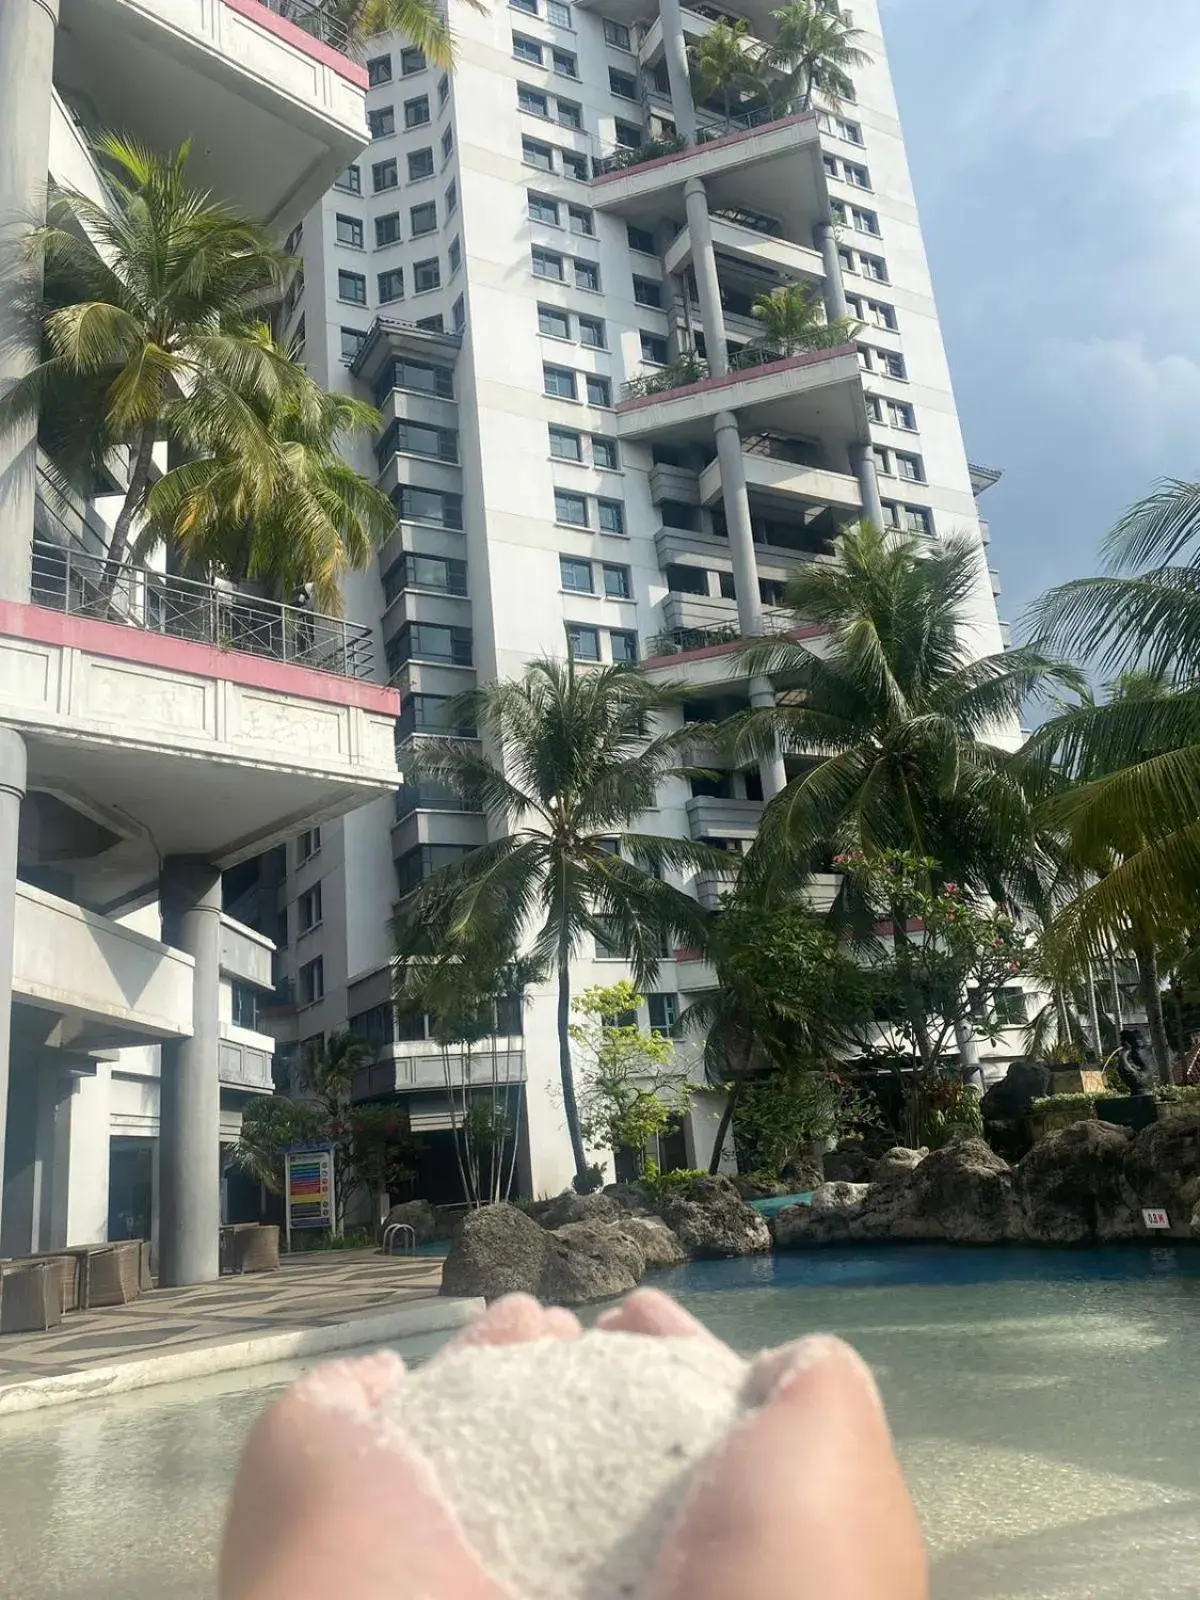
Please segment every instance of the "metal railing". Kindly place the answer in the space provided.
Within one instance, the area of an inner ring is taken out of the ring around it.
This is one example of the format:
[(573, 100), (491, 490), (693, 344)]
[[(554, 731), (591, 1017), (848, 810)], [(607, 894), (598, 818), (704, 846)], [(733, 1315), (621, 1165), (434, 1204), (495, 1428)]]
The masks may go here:
[(717, 645), (736, 643), (742, 638), (740, 627), (734, 623), (714, 627), (702, 628), (683, 628), (664, 631), (650, 638), (646, 645), (646, 657), (653, 658), (683, 654)]
[(292, 22), (309, 34), (344, 53), (350, 48), (350, 38), (348, 26), (333, 14), (323, 0), (258, 0), (269, 10), (283, 18)]
[(106, 559), (36, 537), (33, 542), (32, 603), (38, 606), (271, 659), (352, 678), (371, 678), (374, 660), (370, 628), (298, 607), (193, 580), (125, 566), (112, 571)]
[[(728, 371), (738, 372), (820, 351), (840, 348), (848, 340), (844, 329), (819, 326), (808, 331), (802, 343), (791, 349), (767, 342), (749, 343), (728, 356)], [(712, 375), (708, 361), (689, 351), (662, 367), (656, 368), (622, 384), (622, 400), (647, 397), (702, 381)]]
[(650, 139), (637, 146), (614, 145), (602, 147), (602, 153), (594, 158), (593, 167), (596, 176), (637, 167), (666, 156), (682, 153), (693, 146), (698, 147), (737, 133), (783, 121), (795, 114), (791, 107), (779, 108), (764, 106), (750, 112), (731, 116), (718, 124), (699, 129), (694, 142), (680, 136)]

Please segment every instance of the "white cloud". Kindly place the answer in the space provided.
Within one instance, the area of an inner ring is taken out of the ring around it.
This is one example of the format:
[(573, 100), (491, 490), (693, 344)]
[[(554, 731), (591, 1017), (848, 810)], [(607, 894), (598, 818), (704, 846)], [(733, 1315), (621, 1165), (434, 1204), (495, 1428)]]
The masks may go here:
[[(1200, 475), (1200, 362), (1180, 353), (1152, 356), (1141, 337), (1112, 338), (1094, 337), (1083, 339), (1048, 338), (1040, 349), (1038, 365), (1047, 394), (1069, 409), (1076, 422), (1090, 422), (1096, 433), (1104, 431), (1103, 445), (1136, 460), (1144, 470), (1183, 477)], [(1068, 476), (1088, 469), (1088, 462), (1065, 459), (1061, 466)]]

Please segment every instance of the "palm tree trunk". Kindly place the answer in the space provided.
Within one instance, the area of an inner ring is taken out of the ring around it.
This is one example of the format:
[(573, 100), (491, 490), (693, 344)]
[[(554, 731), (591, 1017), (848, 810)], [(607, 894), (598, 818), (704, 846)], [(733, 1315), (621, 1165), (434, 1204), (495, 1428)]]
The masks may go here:
[(1092, 1037), (1097, 1061), (1103, 1060), (1103, 1047), (1102, 1043), (1094, 972), (1090, 960), (1086, 966), (1087, 996)]
[(122, 569), (129, 536), (135, 516), (144, 498), (153, 462), (153, 449), (156, 438), (156, 430), (151, 424), (140, 430), (133, 458), (129, 484), (124, 501), (115, 523), (104, 573), (100, 586), (100, 599), (107, 605), (115, 590)]
[(1160, 1082), (1171, 1082), (1171, 1055), (1164, 1020), (1156, 949), (1150, 940), (1137, 939), (1134, 945), (1142, 999), (1146, 1009), (1152, 1054)]
[(579, 1121), (570, 1048), (570, 937), (565, 918), (560, 932), (558, 958), (558, 995), (557, 1016), (561, 1083), (565, 1115), (576, 1169), (576, 1176), (581, 1186), (588, 1180), (588, 1166)]
[(747, 1073), (744, 1069), (735, 1079), (727, 1094), (726, 1103), (714, 1139), (709, 1168), (710, 1175), (715, 1175), (719, 1172), (721, 1160), (725, 1144), (740, 1095), (746, 1080)]

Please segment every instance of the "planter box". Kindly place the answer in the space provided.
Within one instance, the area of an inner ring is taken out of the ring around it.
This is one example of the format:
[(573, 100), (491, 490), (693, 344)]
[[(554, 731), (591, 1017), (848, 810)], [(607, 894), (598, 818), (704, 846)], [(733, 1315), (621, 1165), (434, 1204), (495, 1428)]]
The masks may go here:
[(1048, 1094), (1082, 1093), (1103, 1094), (1106, 1087), (1103, 1069), (1075, 1065), (1051, 1068), (1051, 1087)]
[(1058, 1108), (1045, 1111), (1031, 1112), (1028, 1119), (1031, 1139), (1035, 1144), (1051, 1133), (1073, 1125), (1079, 1122), (1094, 1119), (1095, 1111), (1086, 1106)]
[(1102, 1098), (1095, 1102), (1095, 1114), (1100, 1120), (1130, 1128), (1135, 1133), (1157, 1121), (1159, 1107), (1153, 1097), (1148, 1095), (1130, 1095), (1121, 1097)]

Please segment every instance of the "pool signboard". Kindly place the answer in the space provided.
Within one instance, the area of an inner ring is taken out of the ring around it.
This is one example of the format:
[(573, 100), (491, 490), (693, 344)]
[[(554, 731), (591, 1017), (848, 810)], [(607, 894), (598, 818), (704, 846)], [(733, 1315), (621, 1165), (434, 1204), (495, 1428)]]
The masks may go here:
[(335, 1215), (333, 1145), (326, 1143), (292, 1145), (285, 1152), (285, 1180), (286, 1231), (289, 1244), (293, 1230), (307, 1228), (333, 1228)]
[(1149, 1230), (1169, 1230), (1171, 1225), (1167, 1210), (1160, 1208), (1145, 1208), (1142, 1212), (1144, 1226)]

